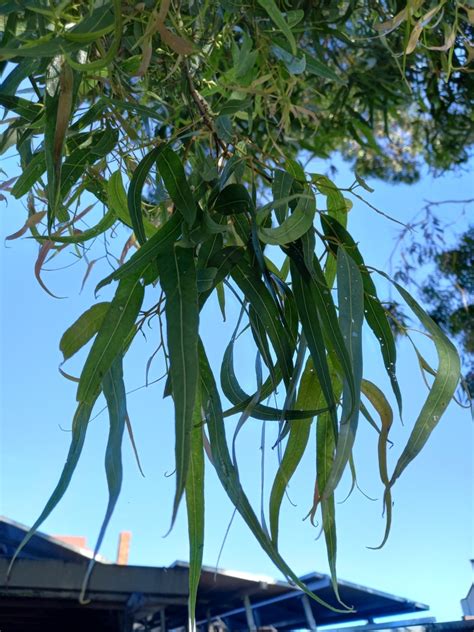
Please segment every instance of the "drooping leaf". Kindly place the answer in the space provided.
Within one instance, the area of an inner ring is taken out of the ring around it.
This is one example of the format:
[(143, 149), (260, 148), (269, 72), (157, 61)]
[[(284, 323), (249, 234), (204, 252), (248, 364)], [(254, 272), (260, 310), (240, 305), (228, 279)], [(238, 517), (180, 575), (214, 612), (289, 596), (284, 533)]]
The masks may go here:
[(114, 280), (118, 280), (135, 275), (142, 276), (149, 265), (155, 261), (158, 255), (169, 250), (180, 235), (181, 231), (182, 218), (178, 214), (174, 214), (170, 218), (162, 227), (158, 229), (152, 237), (131, 256), (129, 260), (112, 273), (102, 280), (96, 287), (96, 292), (100, 289)]
[(423, 447), (442, 416), (453, 396), (460, 378), (460, 359), (455, 347), (439, 327), (426, 313), (410, 294), (397, 283), (393, 284), (411, 309), (432, 337), (438, 357), (438, 365), (435, 378), (427, 398), (419, 414), (407, 443), (396, 465), (389, 484), (392, 486), (410, 462), (416, 457)]
[(259, 239), (265, 243), (276, 245), (283, 245), (295, 241), (304, 235), (312, 226), (316, 208), (314, 197), (309, 190), (302, 194), (298, 203), (293, 213), (276, 228), (270, 228), (260, 227), (258, 231)]
[(188, 608), (190, 623), (189, 630), (194, 630), (195, 624), (195, 614), (197, 594), (201, 571), (204, 543), (204, 453), (200, 385), (198, 384), (196, 395), (193, 419), (193, 427), (191, 433), (191, 454), (185, 491), (188, 522), (188, 532), (190, 551), (189, 584), (189, 593)]
[(315, 292), (313, 290), (314, 283), (307, 273), (306, 280), (292, 258), (290, 266), (293, 290), (302, 327), (310, 352), (321, 389), (327, 405), (331, 410), (330, 415), (333, 421), (335, 435), (337, 433), (336, 402), (325, 348)]
[(65, 59), (61, 56), (55, 56), (48, 67), (45, 94), (44, 99), (45, 109), (44, 147), (46, 160), (48, 183), (47, 189), (48, 201), (48, 227), (52, 226), (55, 218), (60, 216), (60, 209), (58, 208), (62, 201), (60, 197), (62, 162), (65, 142), (73, 105), (74, 95), (79, 87), (79, 82), (75, 82), (73, 71)]
[(110, 306), (110, 302), (101, 302), (95, 304), (81, 315), (64, 333), (60, 341), (60, 349), (63, 355), (64, 362), (70, 358), (94, 337), (100, 328), (104, 320), (106, 314)]
[(0, 94), (0, 106), (1, 106), (16, 113), (28, 121), (31, 122), (35, 121), (42, 112), (43, 108), (41, 104), (32, 102), (26, 99), (12, 95), (6, 94), (2, 91)]
[(214, 208), (216, 212), (226, 215), (232, 215), (245, 212), (250, 212), (253, 207), (252, 201), (246, 189), (242, 184), (232, 183), (223, 188), (221, 192), (218, 195), (214, 203)]
[[(93, 41), (108, 33), (113, 26), (114, 33), (114, 37), (113, 41), (105, 55), (99, 59), (88, 63), (78, 63), (69, 56), (68, 60), (70, 65), (77, 71), (82, 72), (90, 72), (99, 70), (112, 62), (119, 49), (123, 25), (121, 4), (120, 0), (112, 0), (113, 8), (113, 15), (110, 10), (110, 4), (104, 5), (95, 11), (78, 25), (65, 34), (65, 38), (70, 40), (77, 41), (84, 43), (85, 39)], [(94, 15), (99, 11), (103, 12), (96, 20)]]
[(46, 160), (44, 152), (41, 151), (34, 154), (26, 168), (21, 174), (12, 189), (11, 192), (14, 197), (18, 199), (27, 194), (46, 170)]
[(363, 393), (368, 399), (379, 415), (381, 422), (381, 427), (378, 442), (378, 457), (380, 477), (384, 487), (384, 508), (386, 519), (386, 525), (384, 537), (382, 543), (377, 548), (381, 548), (385, 543), (390, 532), (392, 512), (392, 503), (387, 461), (387, 449), (389, 432), (393, 422), (393, 412), (390, 405), (383, 392), (373, 383), (367, 380), (362, 380), (361, 388)]
[(94, 401), (100, 389), (101, 382), (117, 356), (123, 352), (125, 343), (132, 330), (142, 304), (144, 296), (144, 288), (138, 276), (128, 276), (120, 280), (115, 295), (112, 300), (83, 367), (77, 392), (77, 401), (90, 402)]
[(152, 167), (163, 148), (160, 146), (153, 149), (140, 161), (135, 170), (130, 181), (127, 197), (129, 214), (133, 229), (137, 239), (141, 245), (145, 244), (147, 239), (145, 231), (142, 207), (142, 193), (145, 182)]
[(296, 55), (297, 50), (294, 36), (288, 24), (276, 4), (274, 0), (258, 0), (259, 5), (265, 10), (270, 18), (286, 38), (291, 48), (293, 55)]
[(94, 554), (88, 565), (83, 581), (81, 590), (80, 601), (83, 601), (88, 582), (94, 566), (96, 556), (100, 548), (121, 491), (123, 473), (122, 466), (122, 441), (127, 417), (126, 396), (123, 378), (122, 355), (119, 354), (104, 377), (102, 384), (103, 393), (105, 397), (109, 415), (109, 433), (105, 456), (105, 467), (109, 496), (105, 514), (94, 550)]
[(247, 299), (254, 307), (266, 329), (280, 366), (284, 382), (288, 385), (293, 372), (292, 359), (292, 344), (288, 334), (283, 325), (278, 309), (265, 285), (260, 279), (254, 268), (250, 264), (246, 258), (242, 258), (232, 269), (231, 273), (232, 277)]
[[(293, 177), (288, 173), (280, 169), (275, 170), (272, 185), (273, 202), (278, 202), (289, 197), (293, 181)], [(274, 208), (277, 219), (280, 224), (285, 220), (288, 204), (286, 203)]]
[(176, 153), (166, 144), (157, 155), (157, 162), (159, 171), (167, 190), (177, 209), (182, 215), (187, 224), (192, 225), (196, 217), (196, 206), (193, 195), (187, 181), (185, 171), (180, 159)]
[[(302, 420), (296, 423), (291, 423), (287, 443), (277, 472), (275, 476), (271, 492), (269, 507), (270, 529), (272, 540), (276, 547), (278, 543), (279, 521), (280, 511), (284, 493), (305, 452), (309, 437), (313, 418), (309, 416), (306, 420)], [(320, 385), (313, 367), (313, 359), (309, 358), (301, 378), (298, 394), (296, 401), (296, 407), (304, 410), (320, 408), (324, 402)]]
[(338, 298), (340, 327), (350, 358), (354, 382), (354, 388), (350, 387), (347, 378), (343, 377), (343, 399), (340, 428), (337, 438), (334, 462), (327, 479), (322, 498), (327, 499), (334, 491), (342, 475), (351, 455), (358, 424), (361, 382), (362, 378), (362, 328), (364, 316), (363, 299), (363, 284), (361, 275), (357, 265), (341, 246), (338, 251), (337, 267)]
[(231, 501), (244, 520), (263, 549), (281, 572), (299, 588), (316, 601), (334, 611), (346, 612), (349, 610), (340, 610), (325, 602), (320, 597), (309, 590), (287, 564), (278, 552), (270, 537), (261, 526), (249, 501), (241, 485), (237, 471), (232, 462), (227, 444), (220, 400), (212, 372), (201, 342), (199, 348), (200, 374), (203, 408), (205, 412), (212, 453), (213, 464), (224, 488)]
[(161, 286), (166, 297), (166, 326), (168, 349), (170, 360), (170, 373), (175, 412), (176, 489), (173, 507), (171, 527), (174, 523), (186, 483), (191, 455), (191, 437), (198, 379), (198, 357), (197, 353), (199, 317), (195, 262), (192, 249), (182, 247), (178, 244), (171, 250), (159, 255), (157, 259)]
[(83, 231), (75, 230), (73, 235), (61, 235), (55, 234), (50, 236), (50, 238), (53, 242), (67, 244), (75, 244), (84, 243), (99, 236), (100, 235), (105, 232), (113, 226), (117, 218), (113, 210), (109, 210), (96, 225)]
[(64, 160), (61, 170), (60, 198), (64, 199), (68, 194), (77, 181), (84, 173), (87, 166), (92, 165), (110, 153), (114, 149), (119, 137), (118, 131), (107, 126), (103, 130), (91, 133), (90, 141), (83, 147), (78, 147), (72, 151)]
[(70, 446), (65, 464), (58, 482), (54, 490), (40, 515), (17, 548), (11, 560), (8, 570), (7, 575), (9, 575), (14, 564), (19, 555), (34, 535), (43, 522), (46, 520), (64, 495), (69, 485), (82, 452), (88, 425), (95, 400), (89, 404), (82, 401), (78, 404), (72, 425), (72, 433)]
[(255, 394), (249, 395), (243, 390), (238, 381), (234, 371), (233, 350), (236, 339), (232, 338), (225, 351), (221, 368), (221, 385), (224, 394), (234, 406), (223, 413), (225, 417), (251, 409), (249, 413), (252, 418), (268, 421), (280, 421), (305, 420), (310, 416), (315, 416), (327, 410), (327, 408), (311, 409), (286, 408), (280, 409), (258, 403), (271, 395), (281, 380), (281, 373), (277, 364), (273, 377), (272, 375), (264, 382), (259, 390), (259, 395), (255, 399)]
[(355, 242), (343, 225), (339, 223), (335, 217), (322, 215), (321, 218), (323, 229), (329, 239), (333, 253), (337, 255), (338, 244), (343, 244), (347, 251), (359, 267), (362, 277), (364, 288), (364, 305), (366, 321), (379, 342), (384, 364), (391, 383), (392, 388), (398, 404), (400, 415), (402, 414), (402, 398), (396, 374), (396, 361), (397, 357), (394, 337), (385, 310), (378, 299), (375, 285), (364, 263), (363, 259)]

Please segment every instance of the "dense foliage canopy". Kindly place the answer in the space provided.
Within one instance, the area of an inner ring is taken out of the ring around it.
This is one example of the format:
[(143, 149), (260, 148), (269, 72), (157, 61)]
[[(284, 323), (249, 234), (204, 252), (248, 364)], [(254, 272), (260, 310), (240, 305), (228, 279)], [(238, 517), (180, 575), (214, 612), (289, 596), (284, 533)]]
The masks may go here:
[[(460, 1), (337, 1), (233, 0), (89, 1), (5, 0), (0, 6), (3, 127), (0, 143), (2, 153), (16, 148), (21, 170), (7, 176), (1, 188), (25, 203), (25, 226), (11, 238), (28, 233), (38, 242), (37, 278), (47, 292), (40, 273), (44, 262), (70, 248), (87, 262), (88, 250), (99, 242), (116, 267), (95, 289), (116, 283), (113, 300), (96, 302), (64, 333), (60, 345), (65, 361), (93, 340), (79, 380), (71, 446), (60, 481), (33, 529), (42, 523), (63, 496), (81, 454), (91, 414), (99, 396), (104, 394), (111, 422), (105, 461), (110, 498), (98, 544), (98, 549), (121, 488), (121, 440), (128, 423), (122, 361), (138, 332), (149, 322), (160, 322), (158, 347), (169, 368), (164, 394), (174, 399), (176, 443), (176, 488), (172, 524), (183, 496), (187, 504), (190, 546), (190, 615), (192, 619), (202, 555), (204, 524), (204, 447), (228, 495), (267, 554), (284, 575), (315, 599), (281, 556), (278, 546), (279, 514), (286, 486), (302, 459), (312, 428), (317, 427), (317, 481), (311, 495), (312, 517), (320, 507), (335, 591), (336, 536), (334, 492), (351, 460), (360, 412), (379, 433), (378, 458), (387, 524), (384, 543), (390, 531), (392, 486), (425, 444), (453, 396), (461, 370), (455, 347), (405, 288), (393, 281), (395, 289), (433, 341), (438, 357), (428, 395), (393, 472), (388, 471), (386, 452), (394, 413), (384, 392), (363, 377), (362, 327), (366, 324), (380, 344), (380, 355), (400, 413), (403, 401), (396, 375), (396, 354), (392, 316), (378, 297), (375, 279), (386, 274), (367, 265), (348, 229), (348, 211), (369, 189), (363, 178), (370, 174), (393, 181), (416, 181), (423, 162), (438, 172), (467, 162), (474, 135), (470, 102), (473, 7)], [(268, 504), (268, 523), (255, 512), (240, 482), (235, 450), (229, 448), (225, 419), (238, 414), (237, 433), (248, 418), (277, 422), (282, 454)], [(199, 316), (206, 303), (216, 295), (224, 313), (228, 293), (238, 297), (242, 312), (223, 356), (219, 388), (199, 334)], [(328, 157), (336, 150), (355, 162), (355, 183), (343, 192), (327, 176), (304, 169), (312, 157)], [(254, 393), (245, 393), (234, 372), (233, 353), (239, 334), (248, 328), (257, 352)], [(110, 235), (127, 234), (122, 253), (109, 253)], [(376, 422), (365, 405), (369, 403), (380, 417)], [(279, 392), (276, 406), (265, 401)]]

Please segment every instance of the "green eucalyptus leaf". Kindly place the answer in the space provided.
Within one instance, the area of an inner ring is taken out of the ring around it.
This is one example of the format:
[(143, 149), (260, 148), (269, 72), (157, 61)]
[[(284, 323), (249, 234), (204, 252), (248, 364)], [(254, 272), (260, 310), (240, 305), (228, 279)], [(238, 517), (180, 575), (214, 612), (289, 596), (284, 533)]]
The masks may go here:
[(438, 326), (407, 291), (397, 283), (393, 282), (397, 290), (431, 336), (435, 346), (438, 357), (438, 366), (436, 370), (436, 375), (427, 398), (419, 414), (407, 443), (396, 465), (390, 481), (391, 487), (407, 466), (418, 454), (425, 444), (453, 397), (460, 378), (460, 359), (455, 347)]
[(26, 168), (22, 172), (12, 189), (11, 192), (14, 197), (18, 199), (30, 192), (34, 185), (36, 183), (46, 170), (46, 159), (44, 151), (39, 152), (34, 154)]
[(196, 218), (196, 205), (190, 188), (186, 178), (184, 168), (179, 157), (167, 144), (157, 155), (158, 168), (167, 190), (177, 209), (182, 215), (188, 225), (192, 225)]
[(69, 485), (82, 452), (88, 426), (95, 399), (89, 404), (82, 401), (78, 404), (72, 425), (72, 429), (71, 442), (66, 461), (57, 484), (40, 515), (18, 546), (12, 558), (7, 573), (8, 577), (14, 564), (19, 555), (34, 535), (43, 522), (47, 519), (64, 495)]
[(343, 244), (346, 250), (357, 264), (361, 272), (364, 288), (364, 301), (365, 317), (368, 325), (379, 342), (381, 352), (385, 368), (390, 379), (391, 385), (398, 404), (400, 415), (402, 414), (402, 398), (396, 374), (396, 365), (397, 355), (394, 337), (387, 315), (377, 296), (377, 290), (354, 240), (343, 226), (332, 216), (321, 215), (322, 225), (325, 235), (330, 239), (329, 243), (333, 253), (337, 254), (338, 244)]
[(377, 548), (381, 548), (385, 543), (388, 538), (391, 526), (392, 512), (392, 502), (387, 460), (387, 448), (389, 432), (393, 422), (393, 412), (390, 405), (383, 392), (374, 384), (367, 380), (362, 380), (362, 391), (379, 415), (381, 422), (381, 428), (379, 433), (378, 448), (378, 455), (380, 478), (385, 487), (384, 494), (384, 509), (386, 520), (386, 525), (384, 537), (382, 543)]
[(60, 341), (60, 349), (63, 355), (64, 362), (70, 358), (94, 337), (100, 328), (104, 320), (106, 314), (110, 306), (110, 302), (101, 302), (95, 304), (83, 313), (64, 333)]
[(165, 306), (167, 339), (170, 364), (169, 368), (175, 411), (176, 490), (174, 499), (171, 526), (175, 520), (181, 499), (185, 489), (191, 455), (191, 437), (198, 379), (198, 358), (197, 353), (199, 316), (195, 261), (192, 249), (182, 247), (178, 244), (169, 251), (159, 255), (157, 259), (161, 286), (166, 298)]
[(302, 194), (296, 207), (292, 214), (286, 219), (277, 228), (269, 228), (259, 227), (258, 234), (260, 240), (265, 243), (275, 245), (284, 245), (298, 239), (312, 228), (316, 207), (314, 197), (309, 189), (306, 194)]
[(297, 50), (295, 38), (290, 28), (283, 15), (277, 6), (274, 0), (258, 0), (258, 4), (264, 9), (270, 18), (286, 38), (291, 48), (293, 55), (296, 55), (296, 50)]
[[(279, 169), (275, 170), (272, 185), (273, 200), (277, 203), (281, 200), (285, 200), (289, 198), (292, 185), (294, 181), (293, 177), (285, 171)], [(286, 216), (288, 203), (287, 202), (282, 205), (278, 204), (275, 212), (279, 225), (284, 221)]]
[(17, 96), (6, 94), (2, 90), (0, 93), (0, 106), (1, 106), (16, 113), (31, 123), (36, 120), (43, 110), (43, 106), (39, 103), (35, 103)]
[(94, 550), (94, 555), (88, 565), (83, 581), (80, 600), (82, 601), (91, 574), (95, 563), (95, 558), (100, 548), (121, 491), (123, 474), (122, 461), (122, 441), (127, 417), (126, 396), (123, 378), (122, 357), (120, 353), (112, 364), (109, 371), (105, 374), (102, 384), (102, 388), (109, 415), (109, 432), (105, 456), (105, 467), (109, 496), (105, 514)]
[[(302, 458), (308, 444), (313, 417), (308, 415), (308, 418), (297, 423), (291, 423), (287, 443), (272, 486), (269, 505), (270, 531), (272, 540), (277, 546), (279, 527), (279, 519), (282, 501), (286, 489)], [(324, 402), (321, 392), (321, 388), (313, 367), (313, 360), (309, 357), (302, 375), (295, 406), (303, 410), (320, 408)]]
[(198, 383), (193, 418), (193, 428), (191, 432), (191, 453), (185, 491), (188, 522), (188, 532), (190, 551), (189, 578), (189, 592), (188, 607), (190, 622), (190, 630), (194, 629), (196, 603), (202, 564), (204, 544), (204, 454), (200, 387)]
[(181, 233), (182, 225), (182, 219), (176, 212), (163, 226), (158, 229), (152, 237), (131, 256), (129, 260), (108, 276), (99, 283), (96, 288), (96, 292), (101, 288), (113, 281), (123, 279), (130, 276), (143, 276), (147, 270), (156, 260), (157, 256), (169, 250)]
[(104, 376), (110, 368), (115, 358), (124, 351), (124, 343), (131, 332), (133, 328), (144, 298), (144, 288), (139, 278), (135, 276), (128, 276), (121, 279), (114, 297), (111, 302), (85, 363), (81, 374), (77, 392), (77, 402), (94, 402), (100, 390), (100, 386)]
[(243, 185), (236, 183), (232, 183), (223, 188), (221, 192), (218, 195), (214, 203), (214, 210), (225, 215), (232, 215), (240, 213), (249, 212), (253, 209), (253, 203), (246, 189)]
[(162, 145), (151, 150), (139, 163), (132, 176), (128, 190), (127, 198), (129, 214), (133, 229), (136, 237), (141, 245), (145, 244), (147, 238), (145, 230), (142, 206), (142, 192), (147, 178), (151, 169), (155, 163), (158, 156), (163, 150)]
[(249, 303), (253, 305), (266, 329), (273, 348), (281, 368), (283, 379), (287, 386), (290, 382), (293, 371), (292, 358), (292, 342), (287, 331), (282, 322), (279, 311), (264, 283), (260, 279), (256, 269), (243, 257), (232, 269), (231, 276), (244, 294)]
[[(341, 611), (326, 602), (308, 589), (282, 558), (268, 534), (262, 527), (241, 485), (237, 469), (233, 465), (227, 444), (220, 400), (216, 385), (202, 343), (199, 345), (200, 372), (203, 406), (206, 416), (212, 455), (212, 461), (218, 476), (229, 498), (240, 514), (263, 549), (281, 572), (299, 588), (320, 604), (334, 611)], [(346, 608), (341, 612), (347, 612)]]
[(351, 455), (358, 424), (361, 382), (362, 378), (362, 327), (364, 318), (363, 299), (363, 282), (358, 267), (352, 258), (340, 247), (338, 251), (337, 267), (338, 298), (340, 327), (349, 355), (354, 382), (352, 388), (347, 378), (343, 379), (343, 401), (340, 426), (336, 444), (336, 449), (333, 466), (326, 482), (325, 488), (320, 493), (325, 500), (333, 493), (342, 475)]

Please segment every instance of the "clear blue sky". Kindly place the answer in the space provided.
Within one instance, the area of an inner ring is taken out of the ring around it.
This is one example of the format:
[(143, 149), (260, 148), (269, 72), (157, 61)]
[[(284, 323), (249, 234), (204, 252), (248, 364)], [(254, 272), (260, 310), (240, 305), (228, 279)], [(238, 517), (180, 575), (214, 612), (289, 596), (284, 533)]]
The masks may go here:
[[(469, 560), (472, 556), (473, 512), (472, 424), (468, 413), (452, 404), (422, 455), (412, 463), (394, 489), (394, 520), (391, 536), (384, 549), (375, 552), (365, 547), (379, 544), (384, 530), (376, 455), (376, 435), (362, 420), (355, 453), (359, 484), (368, 495), (380, 499), (374, 503), (356, 491), (346, 503), (337, 506), (339, 543), (338, 568), (341, 578), (429, 604), (439, 621), (457, 619), (461, 616), (459, 601), (467, 593), (471, 580)], [(32, 271), (38, 246), (28, 238), (3, 245), (4, 237), (19, 228), (25, 219), (20, 204), (11, 198), (7, 206), (1, 202), (1, 418), (1, 512), (28, 525), (37, 517), (56, 482), (67, 451), (75, 399), (75, 386), (60, 376), (57, 368), (61, 360), (58, 344), (61, 333), (91, 304), (94, 285), (109, 270), (105, 261), (97, 263), (81, 296), (79, 290), (85, 267), (82, 263), (61, 272), (43, 274), (47, 283), (56, 294), (69, 297), (63, 301), (50, 298), (39, 286)], [(168, 565), (176, 559), (187, 559), (188, 553), (184, 506), (172, 534), (162, 539), (168, 528), (174, 487), (173, 470), (173, 416), (169, 400), (162, 401), (163, 383), (129, 395), (129, 411), (146, 478), (142, 478), (136, 467), (128, 439), (124, 441), (125, 478), (122, 492), (101, 553), (114, 560), (119, 530), (132, 530), (131, 564)], [(103, 460), (108, 424), (104, 413), (91, 423), (84, 454), (66, 497), (42, 528), (49, 533), (86, 535), (91, 547), (95, 541), (107, 501)], [(323, 540), (315, 540), (318, 531), (302, 520), (312, 501), (315, 461), (309, 453), (288, 490), (295, 507), (285, 500), (282, 518), (281, 550), (300, 575), (314, 570), (328, 572)], [(403, 221), (411, 218), (427, 198), (431, 200), (472, 197), (474, 193), (467, 174), (434, 179), (426, 175), (421, 184), (391, 186), (374, 180), (375, 193), (367, 195), (372, 203)], [(359, 241), (367, 263), (385, 270), (398, 228), (356, 200), (350, 215), (350, 228)], [(392, 434), (395, 445), (389, 454), (392, 467), (403, 446), (426, 392), (408, 345), (400, 344), (398, 373), (405, 399), (405, 428), (397, 420)], [(219, 566), (237, 570), (280, 576), (237, 516), (233, 524)], [(207, 462), (205, 564), (214, 566), (232, 509)], [(241, 475), (252, 499), (259, 504), (261, 422), (250, 420), (238, 438)], [(216, 303), (210, 304), (202, 316), (202, 327), (217, 368), (237, 310), (229, 296), (229, 324), (223, 326)], [(154, 328), (130, 353), (125, 367), (128, 388), (143, 385), (146, 360), (154, 349), (159, 335)], [(387, 386), (375, 342), (366, 337), (365, 377)], [(255, 359), (251, 347), (244, 339), (238, 351), (239, 376), (252, 389), (245, 367)], [(269, 447), (276, 429), (267, 423), (267, 496), (276, 458)], [(338, 185), (347, 186), (353, 181), (348, 166), (339, 164)], [(460, 231), (466, 223), (456, 207), (443, 207), (444, 217), (457, 218)], [(71, 254), (65, 254), (50, 266), (71, 264), (74, 260)], [(83, 356), (65, 368), (78, 374)], [(338, 494), (341, 501), (350, 485), (347, 479)], [(118, 236), (114, 247), (119, 250), (124, 240)], [(153, 377), (160, 374), (159, 362), (152, 370)], [(2, 168), (12, 170), (12, 162), (2, 162)]]

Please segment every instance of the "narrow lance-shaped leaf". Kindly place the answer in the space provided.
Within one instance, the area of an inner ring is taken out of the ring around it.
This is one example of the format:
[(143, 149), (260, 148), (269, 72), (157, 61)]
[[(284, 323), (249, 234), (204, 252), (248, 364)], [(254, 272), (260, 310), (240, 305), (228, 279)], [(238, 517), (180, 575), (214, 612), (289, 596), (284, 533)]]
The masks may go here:
[(290, 267), (294, 294), (303, 330), (313, 361), (315, 370), (327, 405), (331, 410), (330, 414), (333, 421), (334, 431), (337, 435), (336, 401), (333, 389), (318, 311), (317, 302), (314, 290), (315, 281), (307, 273), (305, 279), (300, 269), (296, 264), (292, 253)]
[(198, 297), (194, 256), (192, 249), (181, 247), (178, 243), (171, 251), (159, 255), (157, 259), (161, 285), (166, 297), (165, 313), (168, 349), (170, 360), (170, 373), (175, 412), (176, 489), (172, 513), (171, 528), (174, 523), (181, 498), (184, 492), (191, 454), (191, 435), (193, 424), (193, 417), (198, 379), (198, 330), (199, 322)]
[[(318, 417), (316, 431), (316, 474), (315, 495), (313, 507), (310, 513), (312, 523), (318, 507), (321, 503), (321, 512), (322, 522), (332, 583), (336, 595), (340, 602), (338, 590), (336, 567), (337, 553), (337, 539), (334, 492), (327, 498), (323, 497), (329, 475), (333, 466), (336, 441), (333, 424), (327, 412)], [(336, 398), (340, 398), (342, 390), (342, 382), (334, 367), (330, 365), (331, 377)]]
[(251, 405), (251, 410), (250, 414), (253, 418), (268, 421), (297, 420), (304, 420), (309, 416), (314, 416), (328, 409), (324, 408), (313, 410), (300, 410), (293, 408), (281, 409), (257, 403), (270, 396), (274, 391), (281, 379), (281, 373), (277, 365), (275, 368), (275, 379), (270, 375), (261, 387), (259, 397), (255, 400), (255, 394), (250, 396), (242, 389), (236, 377), (234, 370), (233, 353), (234, 341), (232, 338), (225, 351), (221, 368), (221, 383), (222, 389), (225, 395), (234, 406), (222, 414), (227, 417), (245, 410)]
[[(117, 53), (120, 43), (123, 25), (122, 16), (121, 4), (120, 0), (112, 0), (114, 11), (112, 18), (112, 23), (114, 27), (114, 38), (112, 44), (106, 54), (100, 59), (87, 63), (77, 63), (68, 55), (69, 64), (76, 70), (80, 72), (90, 72), (98, 70), (111, 63)], [(108, 5), (104, 5), (108, 13), (102, 17), (102, 27), (99, 31), (98, 28), (101, 24), (95, 19), (93, 14), (87, 19), (82, 21), (75, 29), (65, 33), (65, 38), (83, 42), (86, 38), (89, 42), (91, 38), (96, 39), (110, 30), (110, 23), (111, 17)], [(92, 33), (86, 24), (89, 19), (93, 29)], [(102, 6), (98, 11), (103, 10)]]
[(341, 478), (352, 451), (358, 424), (360, 396), (360, 389), (362, 377), (362, 327), (364, 314), (363, 307), (363, 285), (361, 276), (357, 265), (341, 246), (338, 251), (337, 270), (338, 297), (340, 326), (350, 357), (354, 379), (354, 390), (351, 389), (345, 376), (343, 378), (343, 401), (340, 426), (336, 446), (335, 458), (322, 495), (324, 499), (328, 498), (334, 491)]
[(387, 461), (387, 449), (389, 432), (393, 422), (393, 411), (383, 392), (373, 383), (367, 380), (362, 380), (362, 391), (379, 415), (381, 422), (381, 428), (378, 441), (378, 455), (380, 478), (385, 487), (384, 492), (384, 510), (386, 518), (386, 525), (384, 537), (382, 543), (377, 547), (369, 547), (372, 548), (381, 548), (385, 543), (389, 535), (391, 525), (392, 509), (392, 503)]
[(187, 224), (192, 225), (195, 220), (197, 210), (193, 195), (186, 178), (184, 168), (179, 157), (167, 144), (157, 155), (157, 162), (159, 171), (167, 190), (177, 209), (180, 212)]
[[(285, 490), (298, 466), (308, 443), (313, 416), (309, 415), (307, 419), (291, 423), (287, 442), (284, 453), (272, 486), (269, 509), (270, 529), (272, 541), (277, 545), (278, 541), (279, 521), (280, 510)], [(324, 403), (319, 382), (313, 367), (313, 360), (308, 358), (302, 377), (295, 406), (304, 410), (318, 408)]]
[(129, 276), (142, 276), (149, 265), (153, 263), (159, 254), (170, 250), (170, 249), (181, 233), (182, 218), (178, 214), (174, 214), (163, 226), (159, 228), (151, 238), (133, 254), (128, 261), (101, 281), (96, 288), (96, 292), (102, 287), (115, 280), (119, 280)]
[(374, 283), (365, 265), (364, 261), (354, 240), (337, 218), (332, 216), (321, 215), (321, 220), (324, 233), (329, 239), (329, 245), (335, 257), (337, 253), (338, 244), (343, 244), (347, 251), (358, 265), (361, 272), (364, 286), (364, 304), (366, 321), (379, 342), (381, 352), (385, 367), (391, 383), (392, 389), (396, 398), (400, 413), (402, 416), (402, 398), (396, 374), (396, 360), (397, 356), (394, 336), (384, 308), (377, 297), (377, 291)]
[(296, 56), (297, 51), (295, 38), (288, 24), (276, 4), (274, 0), (258, 0), (259, 5), (265, 10), (270, 18), (286, 38), (291, 48), (291, 52)]
[(190, 631), (195, 630), (195, 613), (197, 593), (201, 571), (204, 543), (204, 453), (200, 386), (197, 387), (191, 436), (191, 454), (185, 491), (188, 522), (188, 533), (190, 549), (189, 586), (189, 597), (188, 606), (190, 623), (189, 627)]
[(438, 365), (435, 378), (428, 396), (421, 410), (405, 447), (397, 463), (390, 481), (391, 487), (410, 462), (418, 455), (436, 426), (454, 395), (460, 376), (460, 359), (455, 347), (438, 326), (407, 291), (398, 284), (394, 282), (396, 288), (408, 305), (419, 319), (431, 336), (435, 345), (438, 357)]
[(70, 358), (86, 344), (87, 344), (98, 331), (102, 324), (110, 306), (110, 302), (101, 302), (95, 304), (83, 313), (64, 333), (60, 341), (60, 349), (63, 355), (64, 362)]
[(59, 480), (54, 490), (40, 515), (17, 548), (11, 561), (8, 570), (7, 575), (9, 575), (15, 562), (19, 555), (34, 535), (43, 522), (46, 520), (62, 498), (69, 485), (83, 449), (87, 429), (95, 400), (89, 404), (82, 402), (78, 404), (72, 425), (72, 433), (71, 442), (66, 461)]
[(281, 321), (278, 308), (272, 299), (267, 289), (254, 269), (246, 259), (241, 259), (234, 267), (231, 272), (232, 277), (246, 297), (256, 310), (267, 331), (281, 369), (284, 383), (289, 386), (293, 370), (292, 361), (292, 345), (288, 334)]
[[(328, 355), (333, 363), (341, 370), (346, 380), (351, 401), (355, 403), (355, 384), (351, 360), (338, 320), (336, 310), (330, 288), (327, 285), (319, 260), (314, 254), (310, 271), (307, 262), (308, 255), (303, 247), (304, 239), (297, 244), (290, 244), (287, 251), (295, 266), (295, 272), (298, 271), (305, 290), (305, 301), (310, 312), (318, 315), (321, 326), (324, 343), (318, 342), (321, 348), (325, 345)], [(335, 416), (333, 416), (334, 430), (337, 437), (337, 430)], [(314, 358), (316, 371), (318, 369), (318, 361)], [(306, 337), (309, 345), (309, 337), (305, 330)], [(348, 409), (347, 415), (353, 411)], [(313, 319), (314, 324), (317, 319)], [(322, 385), (321, 376), (319, 376)]]
[(54, 243), (75, 244), (84, 243), (99, 236), (100, 235), (105, 232), (113, 226), (117, 218), (113, 210), (109, 210), (96, 225), (83, 231), (75, 231), (73, 235), (52, 235), (47, 239), (51, 239)]
[(264, 243), (276, 245), (283, 245), (298, 239), (308, 231), (313, 225), (313, 221), (316, 209), (314, 197), (310, 192), (304, 192), (301, 197), (295, 209), (291, 215), (283, 221), (281, 225), (275, 228), (268, 228), (260, 227), (258, 230), (259, 239)]
[[(334, 462), (335, 439), (333, 429), (329, 415), (326, 413), (318, 417), (317, 426), (317, 486), (319, 495), (323, 493), (331, 470)], [(335, 503), (334, 492), (328, 498), (319, 498), (321, 506), (321, 513), (329, 566), (333, 588), (339, 598), (338, 591), (336, 565), (337, 555), (337, 535), (335, 517)]]
[(76, 397), (78, 401), (91, 402), (95, 400), (100, 389), (101, 382), (118, 354), (122, 352), (126, 340), (132, 330), (142, 304), (144, 296), (144, 288), (138, 277), (126, 277), (120, 281), (119, 285), (87, 358), (81, 374)]
[(94, 550), (94, 554), (88, 565), (83, 581), (80, 597), (80, 601), (84, 601), (84, 596), (97, 554), (100, 548), (119, 496), (121, 489), (123, 472), (122, 465), (122, 440), (127, 417), (126, 396), (123, 378), (122, 353), (120, 352), (102, 381), (103, 393), (105, 397), (109, 415), (109, 433), (105, 456), (105, 467), (109, 497), (105, 515)]
[[(272, 185), (273, 202), (278, 202), (281, 200), (289, 197), (292, 184), (294, 180), (290, 174), (282, 170), (278, 169), (275, 170)], [(278, 204), (275, 208), (275, 213), (279, 224), (283, 223), (286, 217), (288, 203), (283, 204)]]
[(147, 177), (158, 156), (164, 147), (160, 146), (150, 151), (139, 163), (136, 168), (131, 179), (127, 195), (129, 215), (135, 235), (140, 244), (143, 245), (147, 239), (145, 231), (142, 207), (142, 192)]
[(280, 571), (299, 588), (318, 603), (336, 612), (348, 612), (347, 609), (341, 610), (332, 606), (310, 591), (292, 570), (278, 552), (270, 537), (262, 527), (241, 485), (237, 471), (232, 462), (227, 444), (220, 400), (215, 381), (201, 342), (199, 348), (200, 374), (203, 408), (205, 412), (211, 447), (213, 464), (220, 480), (228, 496), (247, 524), (260, 545)]

